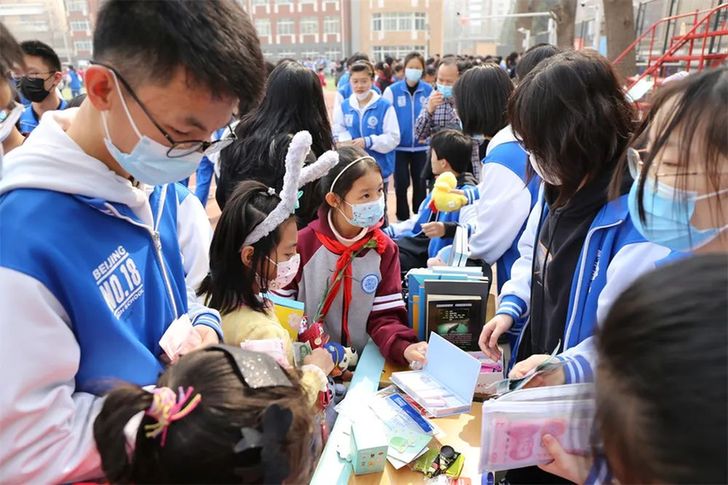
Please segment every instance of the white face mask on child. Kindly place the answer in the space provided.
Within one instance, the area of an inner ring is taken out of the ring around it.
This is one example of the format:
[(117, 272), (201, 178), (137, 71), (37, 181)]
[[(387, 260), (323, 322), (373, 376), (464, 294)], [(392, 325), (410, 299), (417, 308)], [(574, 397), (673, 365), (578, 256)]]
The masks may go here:
[(296, 254), (288, 260), (277, 263), (269, 258), (267, 259), (275, 265), (277, 270), (276, 277), (272, 280), (268, 281), (268, 288), (271, 290), (279, 290), (284, 288), (292, 282), (297, 274), (300, 264), (300, 254)]

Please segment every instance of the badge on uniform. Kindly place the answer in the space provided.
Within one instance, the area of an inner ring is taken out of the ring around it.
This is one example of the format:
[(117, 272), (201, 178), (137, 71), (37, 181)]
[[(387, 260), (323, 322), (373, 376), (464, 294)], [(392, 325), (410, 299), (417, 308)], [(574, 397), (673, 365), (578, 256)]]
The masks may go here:
[(353, 114), (346, 114), (344, 117), (345, 121), (345, 125), (350, 128), (353, 124)]
[(373, 128), (377, 126), (378, 120), (376, 116), (372, 115), (367, 120), (367, 121), (369, 128)]
[(378, 276), (375, 274), (369, 274), (364, 277), (361, 281), (361, 285), (362, 291), (367, 294), (373, 294), (376, 290), (380, 281)]
[(398, 96), (397, 99), (397, 103), (398, 107), (405, 107), (406, 105), (406, 97), (404, 96)]

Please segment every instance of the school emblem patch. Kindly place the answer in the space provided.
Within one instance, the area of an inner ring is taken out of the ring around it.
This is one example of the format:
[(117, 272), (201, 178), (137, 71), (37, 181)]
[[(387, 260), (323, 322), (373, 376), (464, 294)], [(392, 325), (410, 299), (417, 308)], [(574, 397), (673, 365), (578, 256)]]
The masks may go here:
[(369, 274), (364, 277), (361, 282), (361, 287), (363, 292), (367, 294), (373, 294), (376, 290), (380, 281), (378, 276), (375, 274)]

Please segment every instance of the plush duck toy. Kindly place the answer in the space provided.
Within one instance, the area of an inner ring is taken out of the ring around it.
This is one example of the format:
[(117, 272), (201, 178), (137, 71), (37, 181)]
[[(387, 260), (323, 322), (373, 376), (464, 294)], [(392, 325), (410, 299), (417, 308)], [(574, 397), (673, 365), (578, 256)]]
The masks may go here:
[(457, 180), (454, 174), (450, 172), (445, 172), (438, 176), (433, 187), (430, 208), (442, 212), (450, 212), (458, 210), (462, 207), (467, 204), (468, 200), (464, 195), (450, 192), (457, 188)]

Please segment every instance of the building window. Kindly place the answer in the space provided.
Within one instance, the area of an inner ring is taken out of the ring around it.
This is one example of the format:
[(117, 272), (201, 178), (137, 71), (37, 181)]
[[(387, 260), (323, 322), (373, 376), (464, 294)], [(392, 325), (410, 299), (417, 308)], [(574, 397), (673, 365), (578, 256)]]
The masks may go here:
[(330, 60), (339, 60), (342, 53), (338, 50), (327, 50), (325, 53), (325, 57)]
[(376, 13), (372, 15), (372, 31), (377, 32), (383, 31), (382, 30), (382, 22), (381, 15), (380, 13)]
[(85, 40), (81, 41), (75, 41), (74, 44), (74, 48), (76, 52), (86, 51), (91, 52), (93, 46), (92, 41), (88, 40)]
[(258, 6), (264, 6), (268, 5), (268, 0), (253, 0), (252, 3), (253, 7)]
[(277, 22), (277, 35), (294, 35), (294, 24), (293, 20), (289, 19), (282, 19)]
[(316, 2), (316, 0), (299, 0), (299, 2), (301, 5), (308, 4), (315, 4)]
[(89, 21), (86, 20), (82, 21), (71, 21), (70, 23), (70, 27), (71, 31), (78, 32), (88, 31), (90, 30), (90, 26)]
[(319, 57), (319, 55), (318, 51), (303, 51), (301, 54), (302, 58), (307, 59), (314, 59), (318, 57)]
[(425, 45), (416, 45), (414, 46), (411, 45), (407, 46), (373, 46), (373, 58), (378, 61), (383, 60), (386, 56), (390, 56), (396, 59), (403, 58), (412, 51), (417, 51), (421, 53), (425, 52)]
[(387, 13), (381, 14), (377, 13), (372, 15), (372, 31), (376, 32), (380, 32), (413, 31), (411, 30), (424, 31), (426, 28), (426, 14), (423, 12), (411, 13)]
[(301, 34), (314, 34), (318, 33), (319, 29), (318, 18), (303, 18), (300, 23), (300, 29)]
[(340, 32), (340, 19), (337, 17), (325, 17), (324, 22), (324, 34), (335, 34)]
[(296, 57), (296, 53), (291, 51), (284, 51), (286, 52), (281, 52), (277, 55), (281, 58), (286, 58), (295, 59)]
[(292, 0), (275, 0), (276, 5), (292, 5)]
[(88, 10), (88, 5), (87, 0), (72, 0), (68, 2), (68, 12), (83, 12)]
[(415, 13), (414, 21), (415, 23), (415, 30), (419, 31), (423, 31), (426, 30), (426, 16), (424, 12)]
[(268, 36), (271, 34), (270, 21), (269, 19), (255, 19), (255, 27), (257, 32), (259, 36)]

